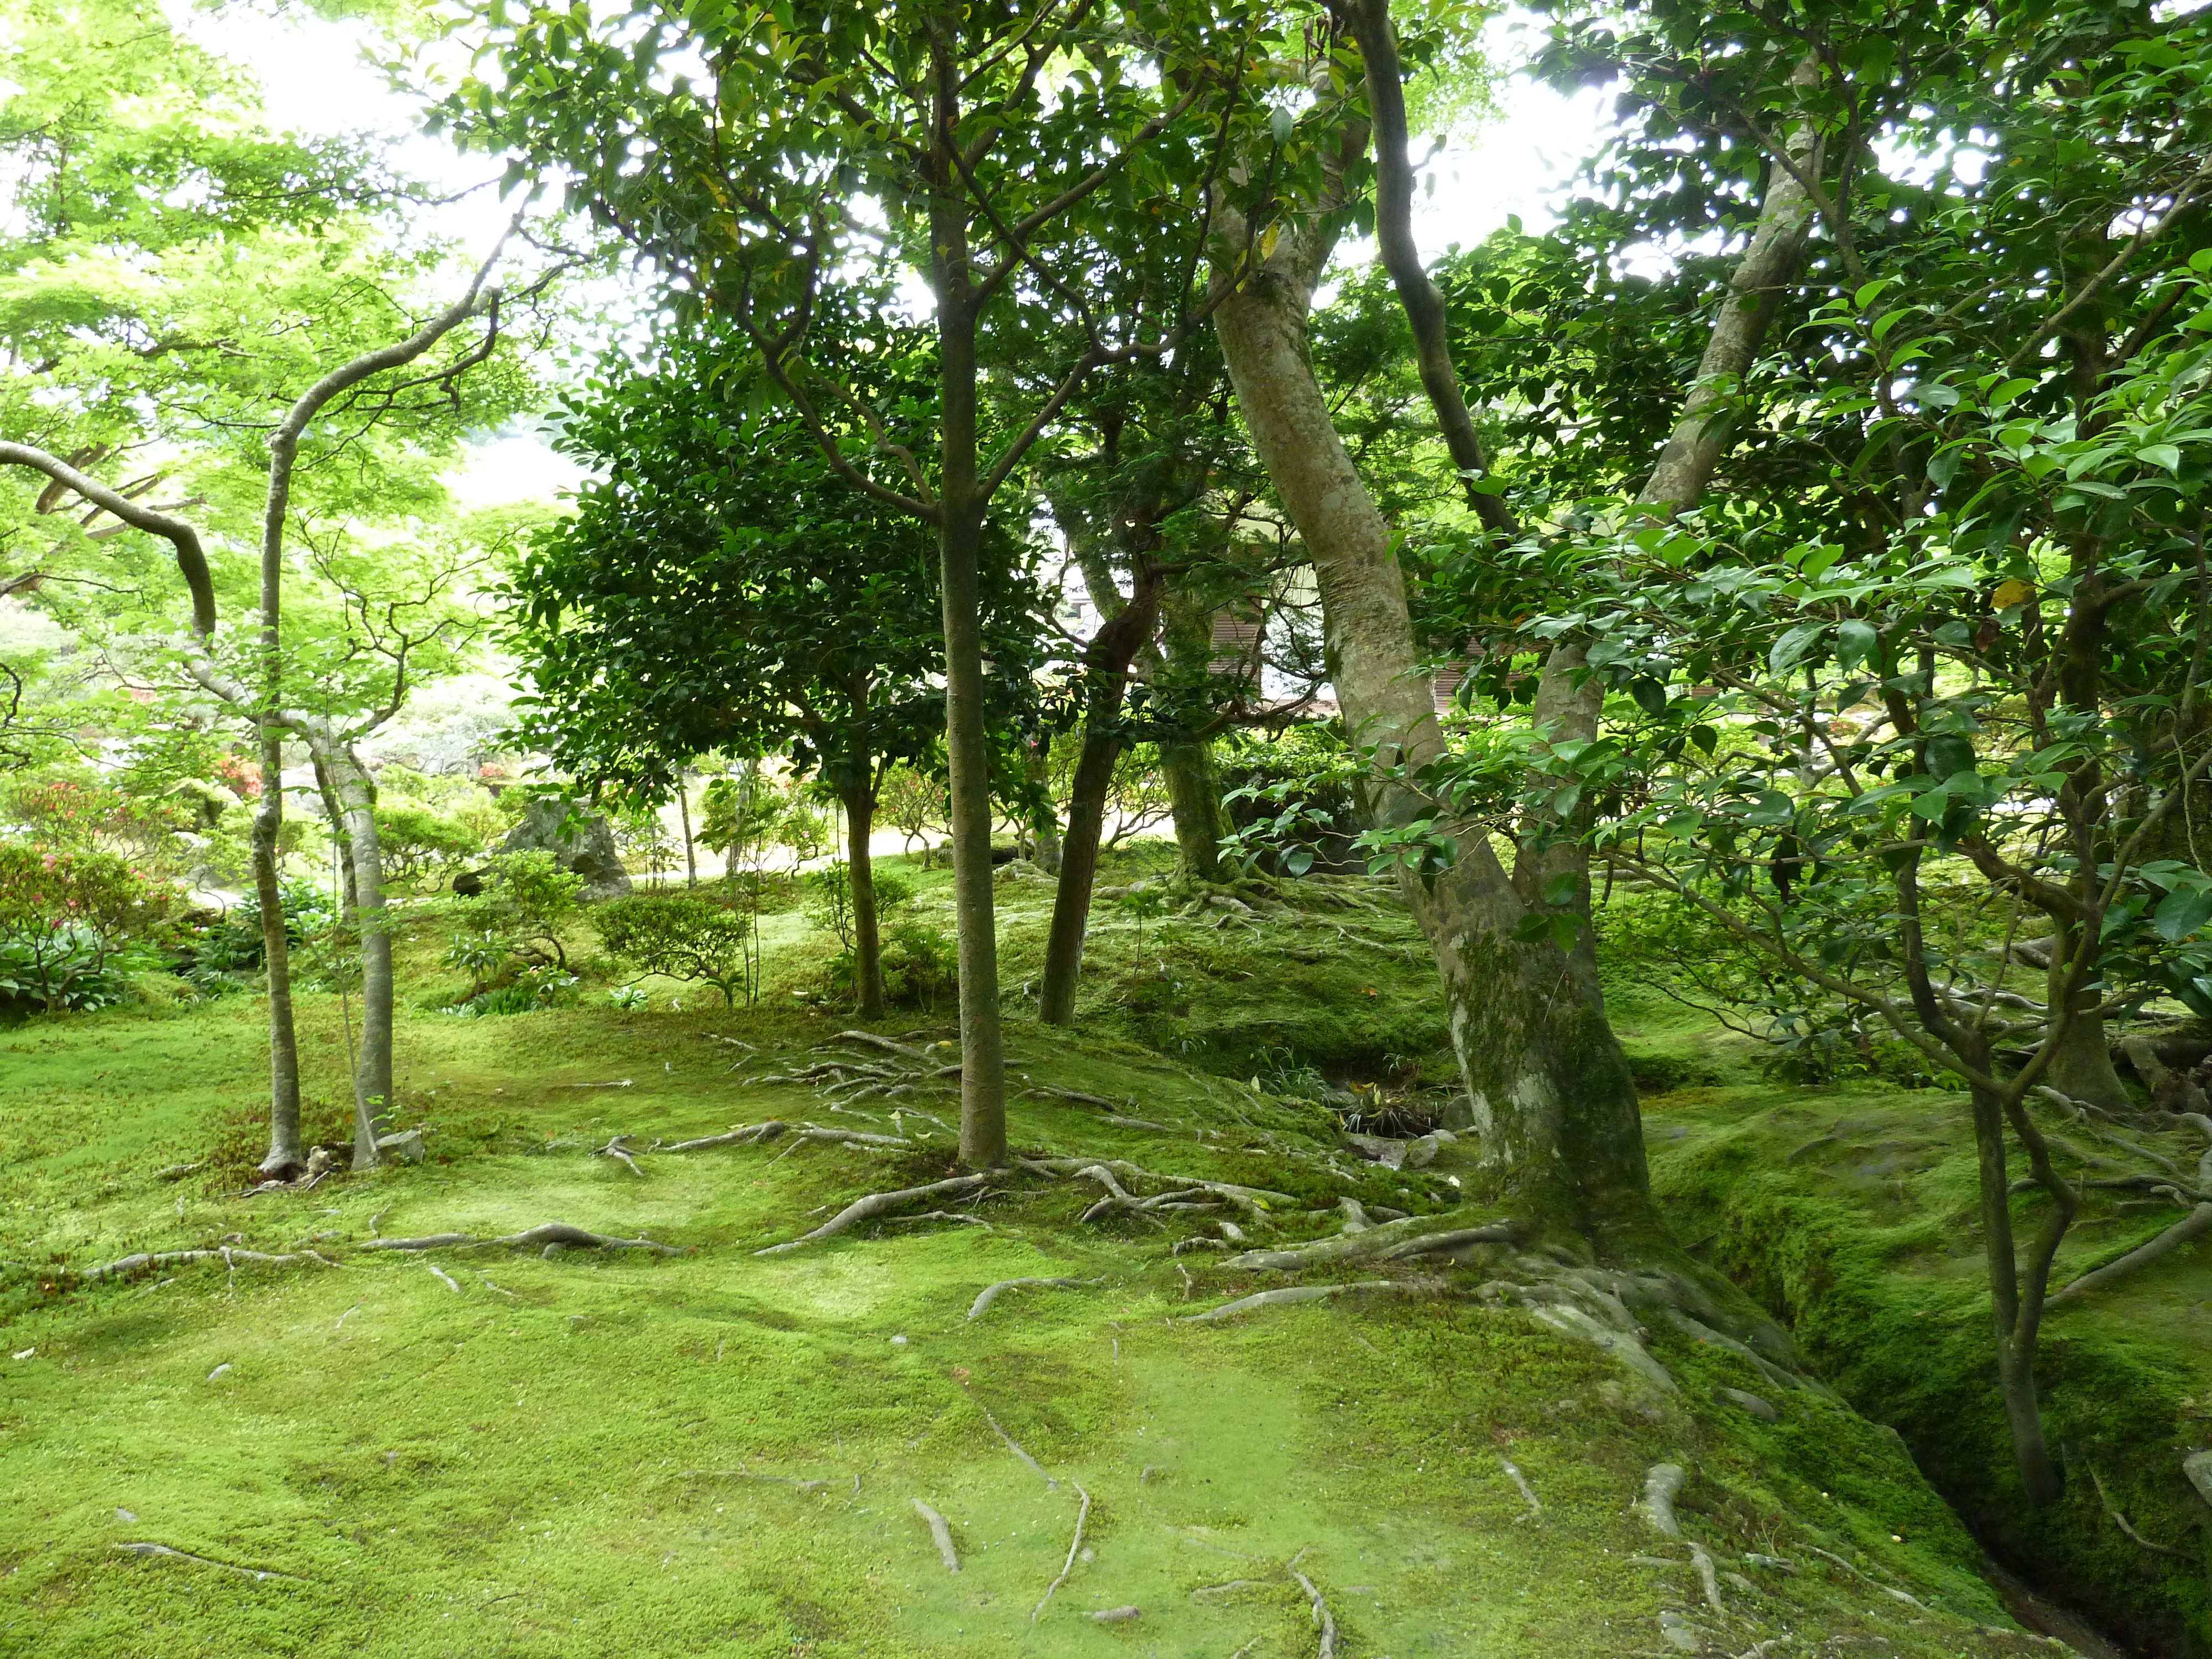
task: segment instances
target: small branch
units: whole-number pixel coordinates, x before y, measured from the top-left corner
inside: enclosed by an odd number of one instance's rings
[[[250,1578],[258,1583],[276,1580],[311,1584],[318,1581],[275,1571],[252,1569],[176,1549],[156,1541],[120,1542],[113,1546],[116,1550],[137,1555],[174,1559],[207,1565]]]
[[[1048,1490],[1057,1491],[1058,1483],[1021,1445],[1012,1437],[989,1411],[980,1401],[975,1401],[971,1392],[970,1397],[994,1431],[1013,1455],[1046,1481]]]
[[[909,1202],[954,1194],[971,1192],[985,1184],[991,1176],[987,1173],[955,1177],[914,1188],[870,1194],[854,1201],[818,1228],[794,1240],[755,1251],[757,1257],[786,1253],[836,1235],[864,1220],[869,1219]]]
[[[1516,1521],[1527,1519],[1541,1513],[1542,1505],[1532,1486],[1523,1474],[1511,1460],[1500,1452],[1498,1460],[1505,1472],[1528,1505],[1528,1515],[1516,1517]]]
[[[625,1145],[628,1135],[616,1135],[604,1146],[595,1150],[593,1155],[605,1157],[617,1160],[629,1169],[633,1175],[641,1176],[643,1172]]]
[[[927,1522],[942,1559],[949,1574],[958,1575],[960,1565],[948,1523],[945,1516],[918,1497],[911,1500],[914,1510]]]
[[[2187,1552],[2154,1543],[2139,1534],[2113,1502],[2094,1464],[2091,1462],[2087,1466],[2097,1493],[2108,1514],[2124,1534],[2145,1550],[2157,1554],[2185,1559]]]
[[[991,1284],[977,1295],[967,1316],[969,1321],[974,1321],[988,1310],[1001,1293],[1012,1288],[1038,1286],[1061,1288],[1075,1288],[1103,1281],[1097,1279],[1086,1281],[1073,1278],[1032,1277],[1014,1279]]]
[[[656,1144],[650,1151],[659,1152],[686,1152],[739,1144],[760,1144],[773,1139],[790,1127],[785,1121],[772,1120],[719,1134],[665,1145]]]
[[[461,1288],[458,1281],[434,1263],[425,1263],[427,1269],[441,1280],[450,1291],[458,1295],[461,1293]]]
[[[1079,1551],[1091,1502],[1090,1495],[1079,1484],[1071,1481],[1081,1502],[1072,1539],[1062,1568],[1032,1612],[1031,1622],[1034,1626],[1053,1596],[1071,1574]]]

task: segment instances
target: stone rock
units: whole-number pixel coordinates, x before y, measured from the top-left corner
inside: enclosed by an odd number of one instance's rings
[[[427,1154],[422,1131],[418,1128],[379,1136],[374,1145],[381,1158],[408,1163],[421,1163]]]
[[[521,820],[501,844],[502,852],[543,850],[551,853],[562,867],[585,878],[584,899],[595,900],[626,895],[631,890],[631,883],[617,854],[611,828],[603,814],[582,814],[572,822],[568,805],[561,800],[541,798],[531,800]]]
[[[2209,1505],[2212,1505],[2212,1450],[2197,1451],[2183,1461],[2184,1474],[2202,1499]]]
[[[1133,1621],[1141,1617],[1141,1608],[1133,1605],[1095,1612],[1089,1615],[1095,1622],[1102,1624],[1113,1624]]]
[[[1723,1396],[1763,1422],[1772,1423],[1778,1420],[1779,1413],[1772,1404],[1755,1394],[1732,1388],[1723,1388],[1718,1391]]]
[[[1662,1637],[1673,1647],[1684,1652],[1698,1652],[1703,1646],[1702,1636],[1696,1627],[1678,1613],[1668,1610],[1659,1613],[1658,1620]]]

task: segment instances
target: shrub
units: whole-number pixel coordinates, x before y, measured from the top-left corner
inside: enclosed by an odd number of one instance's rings
[[[634,962],[644,973],[711,984],[722,992],[726,1006],[734,1006],[736,992],[747,985],[749,967],[745,947],[750,933],[748,919],[713,901],[688,895],[635,895],[604,902],[593,908],[590,917],[609,953]]]
[[[958,980],[957,942],[944,930],[910,920],[891,927],[883,944],[883,967],[886,994],[891,1001],[933,1010],[941,998],[957,994]]]
[[[0,944],[9,947],[0,994],[40,1004],[49,1012],[118,1000],[109,993],[118,957],[167,921],[177,904],[174,893],[149,885],[122,859],[100,852],[57,852],[19,842],[0,842]]]
[[[182,972],[202,993],[214,994],[235,987],[231,975],[259,971],[264,964],[258,895],[249,895],[217,921],[200,927],[191,941]],[[331,896],[310,882],[294,880],[283,884],[281,896],[287,939],[297,945],[321,937],[337,923],[337,906]]]
[[[511,950],[547,959],[565,973],[568,965],[560,929],[578,913],[584,878],[562,868],[552,854],[541,848],[495,854],[488,864],[483,890],[477,896],[451,901],[447,912],[460,918],[467,933],[502,935]]]
[[[816,927],[835,933],[847,951],[854,948],[854,927],[849,866],[841,859],[802,878],[807,895],[804,913]],[[876,910],[879,921],[911,901],[915,894],[912,882],[879,867],[872,871]]]
[[[417,805],[379,805],[374,813],[386,871],[396,880],[412,882],[481,854],[485,839],[471,824]]]

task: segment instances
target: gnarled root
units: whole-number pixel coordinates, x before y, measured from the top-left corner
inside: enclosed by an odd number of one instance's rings
[[[295,1253],[271,1254],[231,1247],[161,1252],[141,1252],[83,1273],[81,1277],[88,1281],[100,1281],[130,1274],[146,1268],[160,1268],[214,1261],[223,1262],[234,1270],[240,1263],[287,1267],[311,1260],[326,1267],[339,1265],[313,1251],[302,1250]]]
[[[986,1287],[975,1298],[967,1316],[968,1321],[974,1321],[988,1310],[1000,1295],[1009,1289],[1024,1287],[1078,1288],[1103,1282],[1099,1279],[1084,1280],[1073,1278],[1029,1277],[1000,1281]]]
[[[2197,1204],[2189,1214],[2142,1246],[2109,1263],[2078,1277],[2047,1298],[2045,1310],[2052,1312],[2120,1278],[2156,1261],[2212,1229],[2212,1202]]]
[[[790,1125],[781,1121],[770,1120],[761,1123],[743,1127],[723,1133],[669,1144],[656,1143],[649,1151],[658,1152],[686,1152],[742,1144],[763,1144],[788,1131]]]
[[[489,1238],[450,1233],[403,1239],[375,1239],[359,1247],[369,1250],[420,1250],[441,1248],[570,1248],[647,1250],[666,1255],[691,1254],[691,1247],[670,1246],[646,1238],[623,1238],[598,1234],[562,1222],[550,1222],[514,1234]]]
[[[1291,1272],[1314,1266],[1407,1259],[1420,1255],[1446,1254],[1481,1243],[1510,1243],[1517,1237],[1514,1223],[1500,1221],[1473,1227],[1449,1225],[1449,1217],[1421,1216],[1373,1225],[1352,1226],[1347,1212],[1347,1228],[1334,1237],[1292,1249],[1250,1250],[1224,1260],[1227,1267]],[[1364,1224],[1364,1212],[1358,1218]]]
[[[1284,1287],[1253,1294],[1179,1319],[1177,1322],[1212,1322],[1263,1308],[1352,1296],[1435,1293],[1447,1288],[1443,1281],[1431,1277],[1402,1280],[1372,1280],[1328,1285],[1301,1285]]]
[[[852,1203],[819,1227],[795,1239],[754,1251],[757,1257],[783,1254],[836,1235],[861,1221],[869,1219],[909,1203],[953,1194],[972,1192],[986,1184],[991,1177],[988,1172],[955,1177],[914,1188],[869,1194]]]

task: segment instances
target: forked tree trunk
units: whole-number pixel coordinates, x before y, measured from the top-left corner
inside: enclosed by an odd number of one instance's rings
[[[1991,1291],[1999,1387],[2023,1486],[2032,1503],[2043,1506],[2061,1496],[2063,1483],[2050,1456],[2040,1412],[2036,1369],[2037,1334],[2044,1299],[2042,1283],[2032,1284],[2024,1298],[2011,1212],[2012,1205],[2002,1104],[1985,1090],[1970,1091],[1977,1151],[1987,1277]]]
[[[872,790],[865,787],[842,791],[848,838],[847,869],[854,933],[854,980],[859,1014],[865,1018],[880,1018],[886,1011],[887,1000],[882,967],[879,921],[872,874],[872,841],[876,800]]]
[[[1073,1026],[1089,913],[1103,832],[1103,817],[1116,764],[1124,747],[1123,710],[1129,671],[1137,653],[1148,643],[1157,619],[1160,583],[1141,561],[1130,598],[1103,622],[1085,650],[1085,714],[1082,744],[1071,785],[1068,815],[1040,991],[1039,1018],[1047,1024]]]
[[[1407,873],[1405,896],[1432,946],[1443,981],[1449,1028],[1487,1165],[1504,1195],[1540,1225],[1561,1236],[1656,1233],[1634,1087],[1589,975],[1550,943],[1518,943],[1512,935],[1527,910],[1483,833],[1459,836],[1455,865],[1429,884]],[[1349,738],[1375,754],[1367,807],[1378,823],[1402,824],[1432,813],[1435,806],[1405,784],[1401,769],[1432,760],[1443,749],[1430,684],[1420,666],[1390,532],[1340,439],[1309,358],[1307,314],[1328,244],[1311,221],[1281,231],[1273,251],[1214,314],[1243,422],[1312,561],[1322,602],[1326,650]],[[1224,224],[1222,264],[1240,256],[1246,241],[1241,222]]]
[[[261,799],[254,816],[252,836],[252,860],[258,904],[268,989],[271,1080],[270,1147],[258,1170],[266,1178],[290,1179],[306,1169],[301,1138],[298,1060],[289,960],[289,945],[279,870],[279,842],[283,817],[281,774],[283,728],[266,725],[260,729]]]
[[[323,759],[343,822],[345,864],[352,875],[362,975],[362,1042],[356,1071],[356,1125],[354,1169],[373,1168],[380,1160],[376,1139],[386,1129],[393,1106],[393,980],[392,941],[384,896],[380,843],[374,819],[375,789],[373,780],[347,743],[330,744]]]

